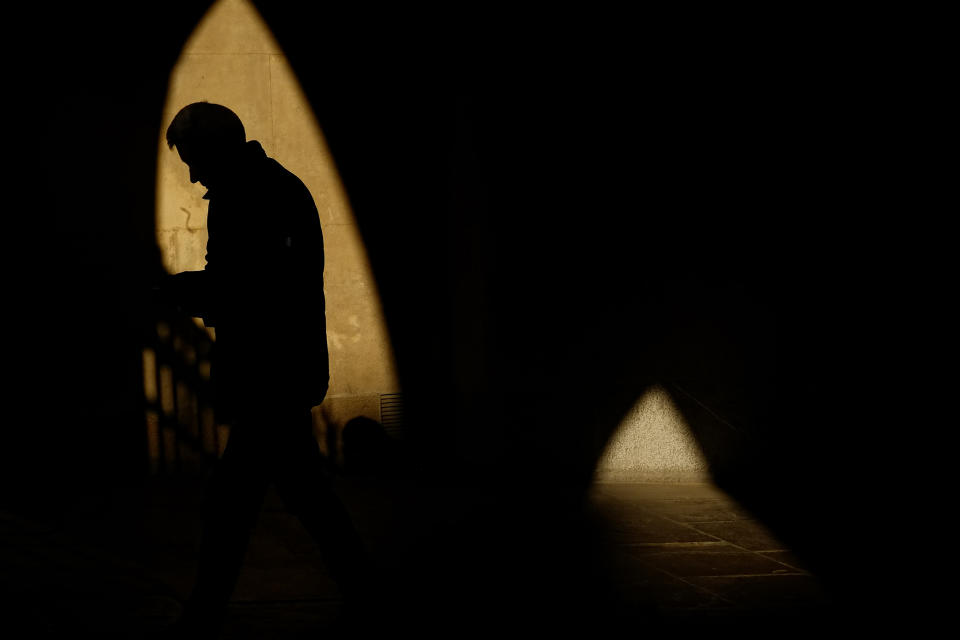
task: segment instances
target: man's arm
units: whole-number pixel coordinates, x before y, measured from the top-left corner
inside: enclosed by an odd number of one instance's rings
[[[169,275],[162,281],[158,289],[161,299],[167,303],[175,306],[185,313],[191,316],[204,318],[205,325],[214,326],[208,321],[210,314],[210,274],[206,271],[187,271]]]

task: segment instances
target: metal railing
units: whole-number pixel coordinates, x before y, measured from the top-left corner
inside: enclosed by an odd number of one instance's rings
[[[217,460],[226,441],[227,426],[217,424],[214,412],[210,374],[210,360],[213,343],[211,336],[191,318],[162,305],[155,305],[145,327],[143,343],[144,387],[144,416],[147,435],[149,468],[151,473],[156,474],[203,470]]]
[[[142,353],[144,387],[143,400],[149,470],[153,475],[185,472],[202,472],[216,462],[226,443],[229,427],[216,422],[210,373],[213,340],[207,329],[181,312],[158,303],[150,309],[149,319],[145,324]],[[401,393],[380,394],[380,420],[387,435],[394,439],[403,440],[405,435],[405,421],[403,397]],[[335,446],[329,442],[327,455],[336,456]]]

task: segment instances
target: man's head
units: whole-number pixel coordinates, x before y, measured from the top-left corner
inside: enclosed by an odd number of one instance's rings
[[[246,140],[244,127],[238,116],[229,109],[221,105],[199,102],[188,105],[179,111],[167,129],[166,139],[170,148],[176,147],[181,159],[190,167],[190,179],[192,183],[199,182],[208,188],[217,184],[239,155]]]

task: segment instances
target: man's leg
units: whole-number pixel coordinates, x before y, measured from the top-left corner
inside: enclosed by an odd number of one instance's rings
[[[288,414],[282,427],[283,440],[276,477],[277,490],[287,509],[297,517],[317,543],[348,607],[362,607],[370,592],[368,559],[361,538],[354,527],[348,512],[333,490],[329,478],[323,473],[323,461],[314,435],[309,411]]]
[[[184,612],[184,624],[215,627],[219,624],[237,582],[251,534],[261,508],[269,478],[269,459],[261,430],[263,425],[243,424],[231,430],[225,451],[215,467],[208,494],[195,586]]]

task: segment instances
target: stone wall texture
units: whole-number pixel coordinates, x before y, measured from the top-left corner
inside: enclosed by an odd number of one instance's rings
[[[169,272],[203,269],[207,236],[204,188],[190,183],[187,168],[161,138],[166,126],[181,107],[200,100],[226,105],[240,115],[250,139],[260,140],[266,152],[304,181],[316,201],[324,233],[326,257],[325,290],[332,379],[327,400],[314,412],[321,447],[339,449],[339,429],[350,419],[361,414],[379,420],[379,395],[400,391],[393,356],[371,269],[344,189],[311,108],[283,52],[253,6],[246,0],[221,0],[214,5],[192,35],[171,74],[159,147],[157,213],[157,240]],[[702,455],[666,391],[656,387],[640,397],[610,441],[597,469],[598,480],[702,480],[707,474]]]
[[[223,0],[216,2],[192,34],[171,74],[159,144],[156,234],[166,268],[171,272],[203,269],[207,236],[205,188],[189,181],[188,170],[175,151],[168,148],[163,137],[166,127],[180,108],[197,100],[223,104],[236,112],[244,124],[248,138],[260,141],[266,152],[302,180],[315,198],[323,228],[326,258],[324,283],[331,376],[329,392],[322,411],[315,411],[319,430],[326,431],[330,420],[336,428],[358,414],[379,420],[379,394],[400,392],[391,349],[375,283],[351,207],[313,112],[287,59],[254,7],[246,0]]]
[[[598,481],[653,481],[700,482],[709,480],[709,473],[703,453],[669,394],[662,387],[654,386],[642,395],[621,422],[620,426],[611,438],[597,466],[596,477]]]

